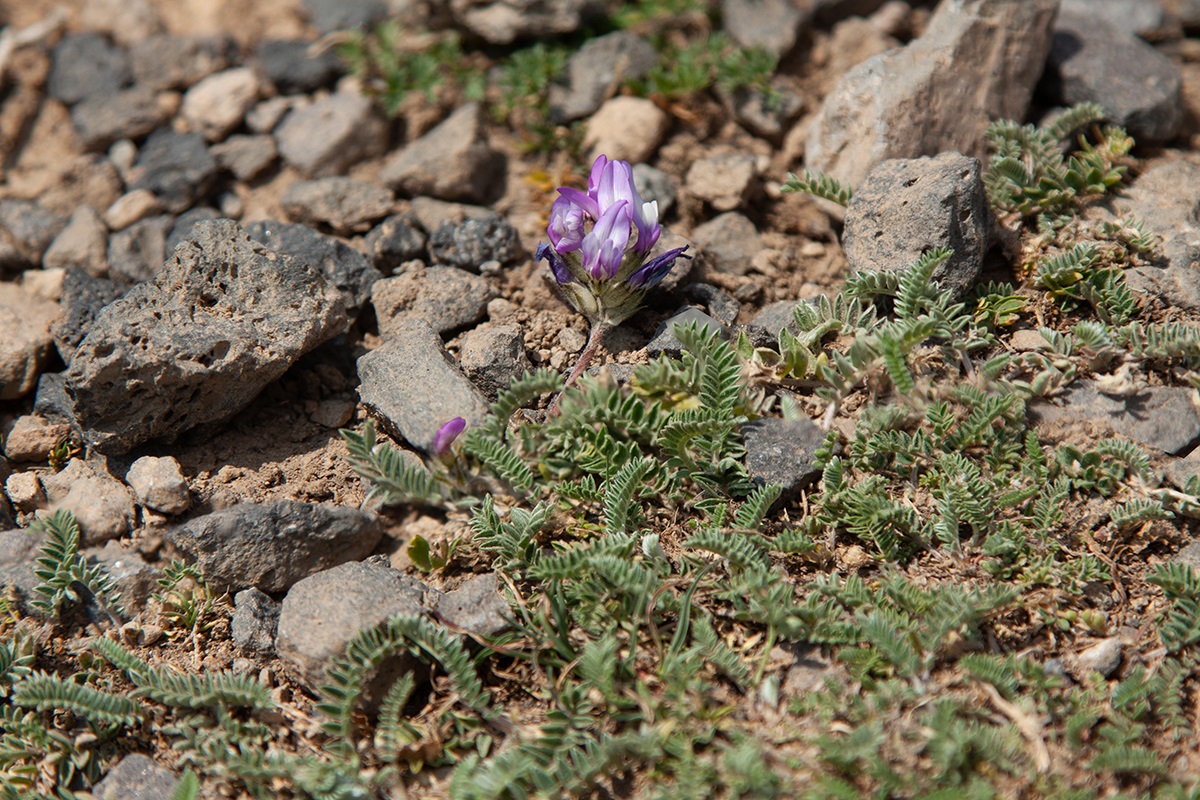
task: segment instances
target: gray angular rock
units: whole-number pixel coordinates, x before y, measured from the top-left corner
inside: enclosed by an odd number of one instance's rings
[[[793,498],[803,489],[810,485],[822,474],[814,464],[816,450],[824,443],[825,433],[809,419],[790,420],[765,418],[742,424],[741,430],[746,450],[746,469],[756,484],[777,484],[782,487],[781,498],[785,502]]]
[[[67,34],[53,48],[51,66],[46,87],[50,96],[66,104],[71,105],[85,98],[111,94],[127,85],[132,77],[129,59],[125,52],[103,36],[95,33],[84,32]]]
[[[728,111],[733,114],[739,124],[755,135],[777,145],[781,145],[792,124],[805,108],[805,99],[784,81],[772,81],[773,94],[768,95],[758,88],[740,87],[729,93],[718,88],[718,96]]]
[[[1063,9],[1054,27],[1053,43],[1047,64],[1046,83],[1056,100],[1065,105],[1094,101],[1104,107],[1110,120],[1124,127],[1139,143],[1162,142],[1175,137],[1183,121],[1182,81],[1179,67],[1174,61],[1131,33],[1126,20],[1121,26],[1111,24],[1091,10],[1080,12]]]
[[[560,81],[551,84],[548,96],[551,118],[559,122],[567,122],[589,116],[597,111],[607,98],[613,96],[625,81],[642,77],[658,63],[659,57],[652,45],[640,36],[629,31],[616,31],[589,40],[569,58]]]
[[[726,335],[726,327],[697,307],[690,306],[685,308],[661,324],[657,329],[654,336],[646,346],[647,353],[653,358],[664,354],[676,357],[682,352],[682,344],[674,333],[674,326],[695,323],[704,328],[710,328],[720,331],[722,335]]]
[[[294,222],[329,225],[337,233],[363,232],[369,229],[372,223],[388,215],[394,206],[394,197],[391,191],[368,182],[341,176],[332,176],[294,183],[285,190],[279,202]]]
[[[190,87],[209,75],[225,69],[235,62],[238,50],[236,41],[227,35],[175,35],[159,34],[134,42],[130,48],[130,58],[135,79],[138,85],[157,91]]]
[[[1110,24],[1138,35],[1150,34],[1166,28],[1168,24],[1168,16],[1164,7],[1158,0],[1063,0],[1059,14],[1089,14],[1101,19]]]
[[[460,338],[459,353],[460,367],[489,400],[495,400],[501,390],[508,389],[513,380],[533,369],[526,353],[522,329],[514,324],[483,326],[467,332]]]
[[[782,328],[787,327],[791,332],[795,333],[793,310],[799,301],[789,300],[781,300],[769,304],[761,308],[757,314],[751,319],[752,324],[759,326],[769,331],[772,337],[776,337]]]
[[[743,48],[760,47],[777,56],[783,56],[791,50],[804,27],[811,21],[812,9],[811,4],[799,4],[791,0],[721,0],[721,17],[724,31]]]
[[[323,33],[328,33],[350,29],[363,29],[386,18],[388,14],[388,5],[386,0],[303,0],[312,24]]]
[[[43,267],[49,269],[79,269],[92,276],[99,277],[107,273],[107,230],[98,212],[89,205],[81,205],[73,213],[68,222],[49,245],[42,257]]]
[[[741,213],[731,211],[719,215],[695,228],[691,234],[699,251],[699,256],[707,266],[718,272],[734,275],[743,275],[750,271],[752,258],[762,250],[761,238],[753,222]]]
[[[135,461],[130,467],[126,475],[126,482],[133,491],[138,500],[143,506],[165,514],[179,514],[187,510],[192,503],[187,482],[182,473],[179,462],[171,456],[162,457],[144,456]]]
[[[116,231],[109,236],[107,259],[109,266],[109,274],[113,279],[127,283],[137,283],[152,279],[162,265],[167,254],[167,238],[172,227],[175,223],[175,218],[169,215],[157,215],[136,222],[122,230]]]
[[[342,71],[342,65],[336,51],[330,48],[315,53],[312,42],[296,39],[269,39],[259,43],[255,50],[255,62],[264,76],[275,88],[277,92],[284,95],[307,94],[332,85]]]
[[[852,271],[903,271],[924,253],[935,247],[949,247],[954,253],[932,275],[955,300],[962,298],[979,277],[987,248],[991,219],[978,159],[949,151],[934,158],[891,159],[875,165],[857,188],[846,211],[843,244]]]
[[[703,304],[710,315],[722,325],[731,326],[735,323],[740,310],[740,303],[730,295],[715,286],[703,283],[691,283],[683,287],[683,294],[689,300]]]
[[[278,255],[253,242],[230,220],[198,223],[192,239],[181,244],[151,281],[140,284],[101,312],[88,335],[80,344],[66,374],[66,389],[90,442],[104,452],[123,452],[148,439],[181,433],[200,424],[224,421],[239,412],[268,384],[283,374],[299,357],[343,330],[347,321],[342,296],[317,271],[286,256]]]
[[[232,173],[238,180],[248,181],[257,177],[273,164],[278,156],[278,150],[273,136],[262,134],[235,134],[210,147],[210,151],[220,168]]]
[[[14,508],[18,511],[28,513],[45,508],[46,502],[45,494],[35,472],[15,472],[7,477],[5,483],[5,491]]]
[[[1187,450],[1200,440],[1200,412],[1192,402],[1193,389],[1178,387],[1150,387],[1136,395],[1128,397],[1114,397],[1100,393],[1093,382],[1081,381],[1072,385],[1061,397],[1061,405],[1038,401],[1030,406],[1031,416],[1038,421],[1047,422],[1089,420],[1105,424],[1118,433],[1166,453],[1178,454]]]
[[[163,573],[160,569],[146,562],[138,551],[122,546],[123,542],[115,540],[107,540],[103,546],[88,548],[85,552],[88,562],[102,567],[109,577],[116,584],[116,589],[121,595],[121,603],[131,615],[136,615],[150,597],[162,588],[156,583]]]
[[[167,234],[164,247],[164,254],[171,254],[181,242],[192,237],[196,224],[202,221],[221,219],[222,215],[214,209],[202,206],[198,206],[187,210],[175,218]]]
[[[425,613],[424,598],[431,591],[419,582],[394,569],[372,563],[350,562],[318,573],[296,583],[283,600],[279,619],[276,647],[279,656],[305,686],[315,692],[326,680],[326,672],[333,658],[343,655],[347,643],[361,631],[375,626],[395,615],[421,615]],[[381,697],[394,680],[417,667],[416,661],[405,653],[380,665],[367,696]]]
[[[755,190],[759,171],[759,161],[755,156],[745,153],[724,153],[698,159],[691,164],[685,178],[686,187],[696,196],[709,203],[718,211],[730,211],[742,206]]]
[[[424,195],[445,200],[487,202],[499,195],[504,177],[504,156],[488,144],[482,106],[474,102],[463,105],[429,131],[387,159],[381,174],[382,181],[397,191],[413,196]]]
[[[0,269],[9,268],[23,269],[28,266],[39,266],[44,253],[54,239],[65,227],[67,220],[41,206],[37,201],[13,199],[0,200],[0,228],[6,233],[11,245],[15,246],[15,258],[0,259]]]
[[[678,189],[678,182],[670,175],[655,167],[642,163],[633,164],[632,170],[635,186],[644,202],[657,202],[660,220],[668,214],[674,206]]]
[[[284,500],[268,504],[243,503],[196,518],[167,532],[168,541],[195,557],[208,584],[237,592],[250,586],[267,593],[283,592],[299,581],[313,574],[368,555],[383,535],[378,515],[352,508]]]
[[[92,795],[98,800],[170,800],[173,796],[179,781],[173,773],[158,765],[145,755],[135,753],[127,755],[92,788]]]
[[[70,433],[70,427],[59,421],[47,420],[37,415],[22,415],[15,420],[5,436],[3,444],[4,456],[12,462],[45,462],[56,445]]]
[[[485,279],[454,267],[431,267],[426,269],[416,268],[406,270],[403,274],[376,282],[372,288],[372,304],[375,309],[380,335],[386,339],[413,319],[423,319],[440,335],[449,333],[481,321],[485,317],[487,304],[496,295]]]
[[[134,177],[130,184],[130,189],[145,189],[154,193],[168,211],[180,213],[193,205],[208,192],[217,175],[216,161],[209,152],[203,137],[195,133],[178,133],[169,129],[162,129],[151,135],[140,150],[134,169]]]
[[[180,108],[180,114],[190,125],[192,130],[202,133],[208,141],[220,141],[242,125],[245,115],[254,105],[263,89],[258,73],[252,68],[243,66],[231,68],[211,74],[194,84],[184,93]]]
[[[1166,303],[1193,310],[1200,309],[1200,278],[1196,275],[1200,265],[1200,167],[1185,160],[1173,160],[1159,163],[1140,174],[1113,204],[1116,210],[1145,221],[1149,229],[1162,236],[1162,261],[1157,264],[1132,267],[1125,271],[1126,282],[1133,289],[1161,296]]]
[[[237,592],[234,598],[235,608],[230,625],[231,636],[238,647],[260,656],[269,656],[275,654],[275,648],[281,605],[254,587]]]
[[[340,292],[348,316],[351,321],[357,318],[371,297],[372,285],[383,276],[356,250],[334,238],[320,233],[304,225],[267,221],[252,223],[246,230],[248,237],[317,271]]]
[[[499,582],[495,572],[473,577],[456,589],[440,596],[435,607],[437,613],[453,625],[485,638],[494,636],[512,628],[511,609],[499,591]]]
[[[906,46],[872,57],[847,72],[828,95],[810,129],[805,153],[807,166],[856,186],[875,163],[891,158],[910,158],[953,150],[976,156],[984,156],[983,130],[995,119],[1023,119],[1051,44],[1052,26],[1060,0],[956,0],[939,4],[922,36]]]
[[[436,263],[447,264],[478,273],[481,265],[489,260],[506,264],[514,262],[523,255],[519,234],[515,227],[502,216],[493,214],[482,218],[470,218],[457,223],[444,222],[430,237],[428,244],[431,256]]]
[[[518,39],[549,39],[576,31],[584,21],[594,18],[600,18],[606,9],[599,0],[520,0],[516,3],[509,0],[450,0],[449,6],[457,22],[472,33],[493,44],[509,44]]]
[[[293,109],[286,114],[274,132],[281,157],[306,175],[317,177],[343,173],[355,162],[381,154],[387,147],[387,125],[374,110],[370,99],[354,92],[338,91],[303,107]]]
[[[387,275],[406,262],[423,258],[426,253],[427,236],[416,222],[404,215],[392,215],[385,219],[369,232],[364,239],[364,248],[369,257],[373,259],[375,266]]]
[[[75,515],[85,544],[95,544],[122,536],[128,532],[136,519],[136,508],[132,494],[125,485],[102,469],[77,458],[71,460],[65,468],[59,472],[42,476],[41,481],[52,510],[66,509]]]
[[[90,95],[72,107],[71,114],[72,124],[84,149],[91,151],[104,151],[115,142],[122,139],[138,139],[148,134],[167,121],[169,115],[155,92],[144,86],[138,85],[131,88],[104,95]]]
[[[463,417],[469,427],[481,424],[488,412],[487,400],[460,370],[451,355],[446,351],[438,334],[424,320],[416,319],[397,327],[385,343],[358,359],[359,393],[361,401],[393,438],[402,438],[418,449],[429,452],[438,430],[444,423],[456,417]]]
[[[41,581],[33,572],[36,559],[40,554],[40,548],[45,541],[46,535],[30,529],[9,528],[0,530],[0,586],[13,586],[29,594]]]
[[[1075,658],[1076,671],[1081,679],[1094,672],[1105,678],[1112,676],[1120,665],[1122,658],[1122,644],[1118,636],[1103,639],[1079,653]]]
[[[0,400],[9,400],[24,396],[34,388],[43,367],[50,356],[53,343],[50,330],[59,314],[58,305],[31,294],[17,284],[0,281]]]
[[[58,301],[62,312],[50,329],[50,336],[54,336],[54,347],[58,348],[63,363],[70,363],[76,349],[88,333],[100,309],[124,295],[128,287],[105,278],[94,278],[82,270],[66,270],[62,279],[62,299]]]
[[[1200,449],[1196,449],[1186,456],[1180,458],[1168,459],[1168,463],[1165,469],[1165,477],[1178,488],[1183,489],[1192,478],[1200,474]]]

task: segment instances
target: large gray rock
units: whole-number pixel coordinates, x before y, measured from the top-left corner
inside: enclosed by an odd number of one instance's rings
[[[421,615],[425,613],[424,598],[431,591],[421,583],[392,568],[371,563],[350,562],[305,578],[292,587],[283,601],[278,624],[276,647],[279,656],[305,686],[314,691],[327,681],[326,672],[333,659],[342,655],[349,641],[361,631],[378,625],[394,615]],[[415,660],[405,653],[381,664],[367,696],[381,697],[392,682],[417,666]]]
[[[374,110],[370,99],[354,92],[339,91],[306,106],[290,110],[274,131],[281,157],[302,172],[313,177],[341,174],[360,160],[381,154],[387,148],[387,125]]]
[[[440,426],[456,417],[463,417],[469,426],[480,424],[487,415],[488,403],[480,392],[460,370],[436,333],[425,320],[417,319],[396,327],[387,342],[358,359],[359,397],[372,414],[391,435],[406,440],[419,450],[430,451]]]
[[[254,588],[249,588],[235,594],[235,610],[230,623],[231,635],[235,643],[241,648],[259,655],[268,656],[274,654],[281,605],[262,592]]]
[[[347,320],[341,295],[314,269],[252,243],[233,221],[218,220],[198,223],[192,239],[181,244],[152,281],[142,283],[101,312],[87,337],[80,344],[66,374],[66,390],[74,402],[76,416],[92,444],[106,453],[126,452],[137,444],[159,436],[176,435],[201,424],[227,420],[244,408],[265,386],[282,375],[302,355],[343,330]]]
[[[31,294],[18,285],[0,281],[0,400],[11,400],[25,395],[35,387],[40,373],[51,353],[53,345],[51,328],[59,314],[58,305]]]
[[[179,133],[165,128],[152,134],[140,150],[129,189],[145,189],[155,193],[165,209],[176,213],[186,210],[207,193],[217,175],[217,165],[201,135],[196,133]]]
[[[746,450],[746,469],[756,484],[776,484],[782,487],[781,498],[785,501],[794,497],[821,475],[814,463],[816,450],[824,443],[825,433],[814,423],[808,419],[792,420],[765,418],[743,424],[741,430]]]
[[[107,270],[107,230],[99,214],[91,206],[81,205],[73,213],[68,223],[50,244],[43,255],[42,263],[46,269],[79,269],[93,276],[102,276]]]
[[[155,91],[188,88],[206,77],[231,65],[237,57],[237,44],[231,37],[220,35],[181,36],[161,34],[149,37],[136,42],[130,47],[130,59],[137,84]]]
[[[140,85],[110,94],[88,96],[73,107],[71,111],[72,124],[85,150],[104,151],[117,140],[139,138],[151,132],[168,119],[169,114],[154,91]]]
[[[519,234],[515,227],[502,216],[492,214],[481,218],[470,218],[457,222],[445,222],[435,229],[428,242],[430,253],[434,261],[478,273],[482,264],[488,261],[497,261],[504,265],[520,258],[522,251]]]
[[[252,223],[245,231],[251,240],[258,242],[279,253],[286,255],[320,273],[340,292],[350,320],[356,319],[370,298],[373,284],[383,276],[359,252],[338,239],[320,233],[305,225],[265,221]]]
[[[193,555],[209,584],[236,592],[252,586],[266,593],[284,592],[297,582],[315,573],[368,555],[383,535],[379,520],[375,514],[351,508],[284,500],[264,505],[244,503],[199,517],[171,530],[167,538],[176,546]]]
[[[55,345],[64,363],[69,363],[79,343],[83,340],[101,309],[120,298],[129,288],[107,279],[94,277],[79,269],[69,269],[64,273],[62,297],[60,301],[61,315],[50,329]]]
[[[1092,382],[1078,382],[1060,397],[1061,406],[1039,401],[1030,407],[1031,416],[1036,420],[1046,422],[1092,421],[1108,426],[1114,431],[1165,453],[1179,454],[1188,450],[1200,439],[1200,412],[1192,402],[1193,389],[1180,387],[1152,387],[1130,397],[1115,397],[1100,393]]]
[[[487,202],[499,194],[504,175],[504,157],[487,142],[482,107],[477,103],[467,103],[455,111],[442,122],[389,158],[382,170],[381,179],[393,189],[413,196],[424,195],[445,200]]]
[[[394,197],[390,191],[368,182],[341,176],[331,176],[307,181],[298,181],[286,189],[280,201],[287,214],[296,222],[327,225],[338,233],[364,232],[370,228],[372,223],[388,215],[394,206]]]
[[[646,351],[652,358],[665,354],[672,357],[678,357],[683,349],[682,343],[673,332],[676,325],[684,326],[695,323],[699,327],[718,331],[723,337],[727,336],[727,330],[725,326],[696,306],[688,306],[660,324],[651,340],[646,346]]]
[[[179,781],[173,773],[155,763],[145,755],[135,753],[126,756],[100,781],[93,787],[92,794],[97,800],[170,800],[173,796]]]
[[[125,485],[102,469],[79,459],[72,459],[62,471],[42,476],[41,480],[52,510],[68,510],[77,518],[84,544],[96,544],[125,535],[136,520],[136,508],[133,495]]]
[[[811,3],[797,3],[792,0],[722,0],[721,5],[722,24],[726,32],[743,48],[760,47],[778,56],[784,55],[791,50],[802,30],[810,22],[813,9]]]
[[[171,215],[156,215],[135,222],[124,229],[112,233],[109,237],[107,257],[110,275],[113,279],[127,283],[138,283],[151,279],[161,266],[167,255],[166,240],[175,221]]]
[[[0,530],[0,586],[10,586],[18,588],[27,593],[32,591],[41,582],[33,572],[36,559],[40,554],[40,549],[46,538],[45,534],[29,529],[13,529]]]
[[[0,203],[0,238],[6,239],[15,251],[16,258],[4,258],[0,264],[0,270],[16,267],[21,269],[40,265],[43,254],[66,225],[67,220],[33,200],[3,199]]]
[[[1131,33],[1127,23],[1118,27],[1091,11],[1064,10],[1055,24],[1053,42],[1047,65],[1046,83],[1057,100],[1065,105],[1094,101],[1104,107],[1110,120],[1124,127],[1140,143],[1167,141],[1175,136],[1183,121],[1182,80],[1179,67],[1174,61]]]
[[[810,130],[806,150],[807,165],[856,186],[874,164],[889,158],[909,158],[952,150],[978,156],[984,155],[983,130],[994,119],[1023,119],[1051,44],[1052,26],[1060,0],[946,0],[938,6],[923,36],[904,47],[872,57],[846,73],[826,98]]]
[[[1168,304],[1194,310],[1200,309],[1200,167],[1188,161],[1173,160],[1159,163],[1142,173],[1113,204],[1115,209],[1144,221],[1148,228],[1162,236],[1162,260],[1155,264],[1131,267],[1125,273],[1127,284],[1133,289],[1159,296]]]
[[[658,63],[659,57],[652,45],[640,36],[629,31],[617,31],[590,40],[571,56],[566,65],[561,81],[551,85],[548,96],[552,118],[564,122],[586,117],[594,113],[626,80],[641,78]]]
[[[990,216],[978,159],[949,151],[934,158],[890,159],[875,166],[857,189],[846,211],[843,244],[852,271],[903,271],[925,252],[935,247],[949,247],[954,254],[937,269],[932,277],[956,300],[962,298],[979,277],[988,243]]]
[[[457,627],[465,629],[481,637],[493,636],[511,628],[511,609],[499,592],[499,582],[496,573],[489,573],[471,578],[458,588],[440,596],[436,605],[436,612]]]
[[[299,39],[290,40],[269,39],[259,43],[255,51],[255,63],[267,79],[281,95],[307,94],[330,85],[342,71],[342,64],[335,49],[325,49],[318,53],[311,42]]]
[[[372,292],[372,303],[375,309],[380,334],[386,339],[410,320],[417,318],[425,320],[440,334],[450,333],[482,320],[486,314],[487,303],[496,295],[485,279],[455,267],[433,267],[426,269],[416,268],[408,269],[398,276],[381,280],[374,284]]]
[[[487,398],[494,400],[502,390],[508,389],[514,379],[531,370],[532,366],[525,352],[523,332],[519,326],[514,324],[481,326],[462,335],[460,342],[459,353],[460,365],[464,372],[481,390]]]
[[[1160,31],[1168,26],[1168,16],[1162,3],[1157,0],[1063,0],[1060,14],[1087,14],[1140,36]]]
[[[707,266],[716,272],[732,275],[744,275],[751,270],[751,261],[762,249],[761,238],[753,222],[740,212],[731,211],[719,215],[695,228],[692,235],[698,249],[699,256]]]
[[[52,53],[52,63],[47,83],[47,89],[50,96],[69,105],[88,97],[113,93],[129,83],[131,76],[129,58],[121,48],[115,46],[105,37],[95,33],[74,33],[64,36],[55,46]]]

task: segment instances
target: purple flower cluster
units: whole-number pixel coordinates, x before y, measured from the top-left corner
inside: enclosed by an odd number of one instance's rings
[[[678,258],[683,257],[687,246],[674,249],[647,261],[648,256],[661,234],[656,201],[643,202],[633,182],[632,168],[627,162],[609,159],[601,154],[593,164],[586,192],[569,187],[559,187],[559,196],[552,205],[547,233],[551,243],[539,245],[535,258],[547,260],[556,279],[573,305],[593,321],[617,324],[635,311],[647,290],[661,281],[669,272]]]

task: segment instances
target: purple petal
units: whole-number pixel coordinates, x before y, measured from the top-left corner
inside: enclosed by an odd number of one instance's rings
[[[628,205],[625,201],[620,201],[607,209],[596,223],[592,231],[585,237],[581,247],[584,267],[595,280],[607,280],[612,278],[619,268],[630,233],[630,219]]]
[[[553,247],[559,252],[570,252],[578,249],[584,236],[584,221],[586,216],[583,210],[566,197],[559,197],[553,202],[547,233]]]
[[[637,239],[634,248],[641,256],[645,257],[653,247],[660,237],[662,230],[661,226],[657,223],[658,215],[657,202],[642,203],[635,190],[636,201],[633,222],[638,231]]]
[[[593,165],[589,176],[588,189],[588,194],[594,198],[596,195],[600,182],[601,176],[609,162],[606,156],[602,154],[597,157]]]
[[[594,220],[598,219],[601,214],[601,209],[596,200],[592,196],[571,187],[560,187],[558,191],[560,195],[560,199],[564,199],[569,203],[577,207]]]
[[[688,245],[670,250],[648,261],[631,274],[627,280],[627,284],[636,289],[649,288],[654,286],[669,274],[676,260],[682,257],[690,260],[692,256],[683,254]]]
[[[560,285],[573,282],[574,278],[565,262],[549,244],[539,243],[535,253],[535,263],[543,259],[547,260],[556,280]]]
[[[441,426],[436,434],[432,448],[432,452],[436,455],[442,455],[447,451],[452,443],[462,432],[466,426],[466,420],[461,417],[455,417]]]

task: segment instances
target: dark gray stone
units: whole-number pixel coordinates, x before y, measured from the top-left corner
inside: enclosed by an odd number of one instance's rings
[[[489,638],[512,628],[511,611],[508,604],[499,592],[499,582],[495,572],[471,578],[458,588],[440,596],[435,607],[438,614],[457,628],[461,628],[483,638]]]
[[[741,213],[731,211],[719,215],[695,228],[692,234],[701,258],[708,267],[718,272],[734,275],[743,275],[750,271],[752,258],[762,250],[761,238],[753,222]]]
[[[62,313],[51,329],[56,347],[64,363],[69,363],[77,347],[90,329],[96,317],[103,308],[123,296],[128,288],[108,279],[93,277],[78,269],[69,269],[64,273],[62,297],[59,302]]]
[[[356,250],[334,238],[320,233],[304,225],[266,221],[251,224],[246,230],[250,239],[288,256],[319,272],[340,292],[350,320],[355,321],[371,297],[372,285],[383,276]]]
[[[489,400],[495,400],[500,391],[508,389],[514,379],[531,370],[532,366],[526,354],[523,334],[519,325],[507,324],[482,327],[469,331],[461,337],[459,348],[459,363],[463,371],[479,388]]]
[[[507,0],[450,0],[449,6],[457,23],[492,44],[509,44],[519,39],[546,40],[575,32],[585,20],[601,20],[609,8],[600,0],[522,0],[518,4]]]
[[[47,90],[50,96],[69,105],[76,103],[88,97],[97,97],[113,93],[127,85],[132,80],[129,59],[125,52],[99,33],[72,33],[63,37],[54,47],[52,53],[52,63],[47,82]]]
[[[323,33],[330,33],[350,29],[362,29],[387,18],[388,6],[385,0],[304,0],[311,23]]]
[[[730,295],[718,288],[709,284],[699,283],[693,283],[683,287],[683,294],[689,300],[703,304],[707,309],[709,314],[721,324],[727,326],[732,326],[736,321],[740,308],[740,303]]]
[[[274,655],[281,605],[254,587],[235,593],[235,610],[232,617],[230,627],[233,640],[242,649],[264,657]]]
[[[179,781],[173,773],[158,765],[145,755],[135,753],[126,756],[92,788],[92,796],[98,800],[171,800]]]
[[[313,42],[302,40],[290,40],[270,39],[260,43],[255,51],[255,59],[261,72],[275,87],[278,93],[285,95],[307,94],[332,85],[343,70],[335,49],[328,48],[319,53],[312,53]]]
[[[233,222],[221,220],[197,224],[193,239],[180,245],[153,280],[135,286],[126,296],[104,308],[78,349],[67,372],[66,384],[79,421],[92,444],[104,452],[120,453],[154,437],[178,434],[202,424],[225,421],[242,410],[265,386],[282,375],[300,356],[345,329],[346,319],[342,297],[318,272],[286,256],[278,255],[249,240]]]
[[[1200,167],[1185,160],[1173,160],[1157,164],[1139,175],[1120,197],[1114,200],[1115,209],[1145,222],[1149,229],[1162,236],[1162,260],[1158,263],[1131,267],[1124,272],[1127,284],[1135,290],[1159,296],[1165,303],[1193,310],[1200,308]]]
[[[644,163],[633,164],[632,170],[635,186],[644,202],[657,202],[660,220],[668,215],[675,205],[678,188],[678,183],[675,178],[659,169]]]
[[[873,168],[855,192],[846,213],[843,245],[852,271],[903,271],[925,252],[938,246],[951,248],[954,254],[934,272],[933,279],[956,300],[962,298],[979,277],[988,243],[990,216],[978,159],[951,152],[932,158],[886,160]]]
[[[343,173],[352,165],[361,160],[382,154],[388,147],[387,125],[375,110],[370,99],[356,92],[337,91],[306,106],[289,111],[274,131],[280,155],[285,161],[307,175],[316,177]]]
[[[238,49],[235,39],[224,35],[179,36],[162,34],[148,37],[133,44],[130,49],[130,59],[137,84],[155,91],[189,88],[207,76],[227,68],[237,60]]]
[[[1079,12],[1064,9],[1059,15],[1054,28],[1053,44],[1047,64],[1046,83],[1056,100],[1065,105],[1094,101],[1105,108],[1109,119],[1125,128],[1139,143],[1160,142],[1174,138],[1183,121],[1182,82],[1179,68],[1175,62],[1129,32],[1128,20],[1119,27],[1108,22],[1093,11]]]
[[[217,210],[202,206],[189,209],[176,217],[166,237],[164,248],[164,256],[173,253],[179,243],[191,237],[196,224],[202,221],[220,219],[221,215]]]
[[[75,417],[74,402],[65,389],[65,372],[45,373],[39,377],[34,400],[34,413],[48,420],[67,422],[77,434],[81,433]]]
[[[358,359],[359,393],[362,402],[391,436],[406,440],[416,448],[428,452],[431,448],[438,430],[444,423],[456,417],[463,417],[469,427],[481,424],[488,412],[487,400],[462,372],[444,347],[439,336],[424,320],[416,319],[398,327],[384,344]]]
[[[375,266],[385,274],[390,274],[403,263],[425,257],[427,238],[424,232],[416,222],[402,215],[393,215],[384,220],[367,234],[364,241],[365,249],[369,257],[373,258]]]
[[[203,136],[197,133],[178,133],[169,129],[162,129],[151,135],[140,151],[134,170],[135,176],[130,185],[130,189],[145,189],[154,193],[167,210],[178,213],[188,209],[207,194],[217,175],[216,161],[209,152]]]
[[[391,188],[411,196],[426,196],[444,200],[486,203],[497,198],[502,192],[505,175],[505,161],[502,153],[492,148],[487,139],[484,111],[480,104],[472,102],[463,105],[435,127],[390,157],[383,167],[380,178]]]
[[[400,275],[378,281],[372,286],[372,300],[381,336],[388,339],[397,328],[416,318],[423,319],[441,335],[447,334],[478,322],[485,318],[487,303],[496,296],[485,279],[454,267],[432,267],[425,269],[409,269]]]
[[[1090,420],[1110,426],[1113,431],[1166,453],[1176,454],[1186,451],[1200,439],[1200,413],[1191,401],[1192,389],[1180,387],[1152,387],[1132,397],[1114,397],[1100,393],[1093,382],[1076,382],[1061,398],[1061,406],[1039,401],[1030,406],[1031,415],[1036,421],[1049,422],[1080,420]]]
[[[820,471],[814,464],[815,451],[824,443],[825,433],[814,423],[808,419],[792,420],[765,418],[745,423],[741,427],[746,453],[746,469],[756,484],[779,484],[782,488],[781,499],[786,501],[793,498],[821,475]]]
[[[251,586],[267,593],[283,592],[305,577],[345,562],[358,560],[369,554],[383,534],[376,514],[349,508],[284,500],[264,505],[244,503],[199,517],[169,531],[166,537],[173,545],[191,554],[200,566],[207,584],[236,592]]]
[[[429,249],[434,262],[447,264],[478,273],[480,265],[488,261],[497,261],[503,264],[512,263],[523,255],[518,231],[501,215],[493,215],[483,218],[466,219],[458,223],[445,223],[436,230],[429,239]]]
[[[888,158],[911,158],[953,150],[976,156],[985,155],[984,129],[995,119],[1024,119],[1036,83],[1043,70],[1059,0],[960,0],[939,4],[920,39],[870,58],[848,71],[826,97],[810,129],[805,150],[806,166],[826,173],[856,188],[873,165]]]
[[[395,200],[391,191],[368,182],[341,176],[332,176],[293,183],[285,190],[280,201],[283,208],[294,222],[328,226],[338,233],[346,234],[367,231],[373,222],[380,220],[392,211]]]
[[[752,318],[751,322],[769,331],[774,340],[782,328],[787,327],[791,332],[796,333],[793,312],[797,303],[805,301],[780,300],[766,305]]]
[[[72,123],[84,149],[91,151],[104,151],[115,142],[122,139],[139,139],[154,130],[167,121],[168,115],[154,91],[139,85],[110,94],[97,96],[90,95],[71,108]]]
[[[91,206],[81,205],[76,208],[67,224],[54,239],[44,253],[42,259],[43,267],[49,269],[57,268],[64,269],[78,268],[94,276],[103,276],[107,270],[107,228],[97,212]]]
[[[641,78],[658,63],[659,55],[652,45],[640,36],[628,31],[618,31],[589,40],[571,56],[566,65],[562,82],[552,84],[549,93],[551,119],[560,122],[566,122],[592,115],[625,81]]]
[[[804,28],[811,20],[812,10],[809,4],[800,5],[790,0],[721,0],[721,16],[723,28],[735,42],[745,48],[760,47],[778,56],[784,55],[790,51]]]
[[[175,223],[175,218],[170,215],[158,215],[137,221],[124,229],[110,234],[107,256],[110,276],[116,280],[128,283],[137,283],[151,279],[161,267],[168,253],[166,244],[169,233]]]
[[[371,563],[350,562],[316,574],[297,582],[284,598],[279,619],[276,646],[278,654],[302,684],[314,692],[327,680],[326,672],[333,659],[342,655],[349,641],[361,631],[375,626],[396,615],[424,615],[424,596],[433,592],[423,584],[392,568]],[[367,691],[368,699],[382,697],[392,682],[418,666],[406,652],[381,664]]]
[[[139,552],[122,546],[120,542],[110,539],[103,546],[90,548],[86,552],[89,563],[100,566],[113,581],[121,596],[122,605],[130,616],[136,616],[139,610],[144,607],[150,596],[161,588],[157,583],[162,574],[161,570],[145,561]]]
[[[677,357],[682,351],[682,345],[674,333],[674,326],[697,323],[702,327],[715,329],[725,335],[727,328],[697,307],[687,307],[664,322],[659,326],[650,342],[646,346],[646,351],[652,357],[663,355]]]
[[[220,167],[231,173],[239,180],[246,181],[253,180],[273,165],[278,156],[278,150],[274,138],[268,134],[252,135],[236,134],[226,138],[225,141],[211,145],[210,151]]]
[[[40,266],[42,256],[55,238],[66,226],[67,219],[44,208],[38,202],[31,200],[5,199],[0,201],[0,228],[5,229],[20,255],[25,266]]]
[[[755,135],[777,145],[781,145],[792,124],[805,109],[805,99],[783,82],[776,82],[773,93],[769,95],[758,89],[741,87],[730,93],[718,90],[718,96],[741,125]]]
[[[40,549],[46,538],[44,534],[27,529],[13,529],[0,530],[0,586],[13,586],[25,593],[29,593],[42,582],[34,575],[35,560],[40,554]]]

